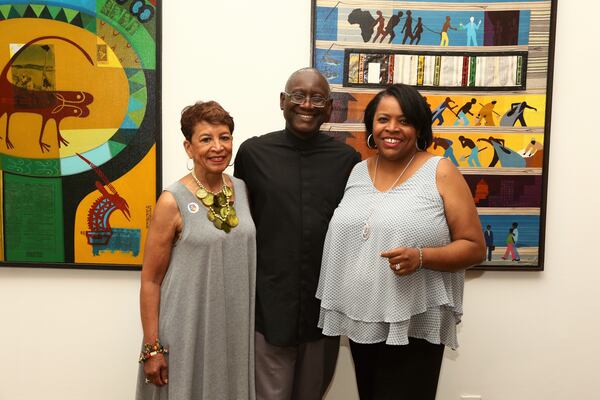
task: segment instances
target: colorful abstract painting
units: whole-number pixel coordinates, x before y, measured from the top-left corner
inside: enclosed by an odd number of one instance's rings
[[[434,140],[428,151],[447,158],[459,168],[471,190],[484,231],[488,225],[493,235],[488,241],[491,258],[477,268],[501,270],[543,270],[545,208],[550,124],[551,84],[556,6],[556,0],[509,1],[505,0],[449,0],[404,2],[391,0],[353,1],[313,0],[313,66],[321,71],[332,87],[333,111],[330,122],[323,127],[333,136],[353,146],[366,158],[374,152],[366,146],[363,112],[371,97],[388,84],[402,83],[418,88],[431,108]],[[517,243],[510,245],[511,236]]]
[[[0,109],[1,237],[0,259],[3,266],[26,266],[80,268],[139,268],[142,262],[143,246],[160,181],[157,163],[160,153],[159,67],[159,6],[156,0],[65,0],[43,1],[0,0]]]

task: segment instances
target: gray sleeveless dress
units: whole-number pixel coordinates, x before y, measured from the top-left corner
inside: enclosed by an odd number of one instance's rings
[[[244,182],[231,176],[235,193],[235,207],[240,223],[228,234],[215,228],[206,216],[207,210],[182,183],[176,182],[166,189],[174,195],[183,220],[183,229],[180,238],[174,246],[169,266],[161,286],[159,336],[162,344],[169,349],[168,361],[169,383],[161,388],[144,382],[143,365],[139,368],[136,400],[198,400],[202,399],[219,400],[240,400],[255,399],[254,378],[254,319],[256,254],[255,243],[255,227],[249,211],[247,195]]]

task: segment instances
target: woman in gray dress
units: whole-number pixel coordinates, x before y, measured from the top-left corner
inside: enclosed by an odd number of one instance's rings
[[[181,129],[185,137],[184,148],[193,165],[189,174],[167,188],[159,197],[147,237],[141,279],[140,299],[143,340],[137,391],[137,400],[254,399],[254,353],[255,229],[249,210],[244,181],[222,173],[231,161],[233,119],[217,102],[198,102],[182,110]]]

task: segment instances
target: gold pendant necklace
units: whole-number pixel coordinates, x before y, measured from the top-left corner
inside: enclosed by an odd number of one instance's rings
[[[216,192],[209,191],[200,181],[196,176],[192,168],[191,174],[198,186],[198,190],[196,191],[195,195],[208,210],[207,215],[208,220],[212,222],[217,229],[222,230],[226,233],[230,233],[231,229],[237,226],[239,222],[235,209],[232,204],[231,199],[233,195],[233,190],[228,186],[222,173],[222,187],[220,191]]]
[[[377,207],[373,206],[366,219],[363,226],[361,234],[363,240],[368,240],[370,236],[371,230],[371,224],[370,226],[371,218],[376,208]],[[390,190],[394,188],[397,183],[411,164],[415,157],[416,153],[415,153],[408,162],[396,179],[392,184],[386,191],[382,192],[382,198],[389,193]],[[375,183],[377,175],[379,155],[377,155],[375,165],[375,169],[372,183],[373,185],[373,195],[377,195],[377,190],[375,186]]]

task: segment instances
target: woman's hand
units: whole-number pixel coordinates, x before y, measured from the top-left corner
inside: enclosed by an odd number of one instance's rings
[[[398,247],[385,252],[381,253],[382,257],[388,258],[391,270],[398,276],[408,275],[413,273],[421,266],[419,251],[417,248]]]
[[[149,358],[144,364],[144,373],[146,377],[146,383],[153,384],[158,386],[162,386],[168,384],[168,366],[167,361],[163,353],[159,353]]]

